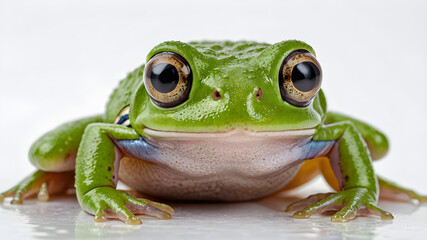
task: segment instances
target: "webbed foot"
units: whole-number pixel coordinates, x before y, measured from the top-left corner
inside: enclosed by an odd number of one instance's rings
[[[355,219],[360,208],[366,208],[371,214],[380,215],[382,220],[390,220],[394,218],[392,214],[377,207],[375,194],[371,191],[365,188],[350,188],[336,193],[316,194],[294,203],[287,207],[286,211],[293,211],[298,210],[293,215],[294,218],[303,219],[309,218],[311,215],[327,211],[337,211],[331,218],[331,222],[345,222]]]
[[[134,215],[140,215],[140,214],[152,216],[161,219],[170,219],[174,213],[174,211],[170,206],[145,199],[139,199],[134,197],[127,193],[119,191],[111,187],[98,187],[86,193],[79,201],[83,209],[95,215],[95,222],[102,222],[108,219],[119,219],[127,224],[133,225],[137,225],[142,223],[140,219]]]

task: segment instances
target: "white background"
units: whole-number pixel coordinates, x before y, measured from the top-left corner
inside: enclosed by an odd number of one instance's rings
[[[166,40],[252,40],[273,43],[288,39],[298,39],[308,42],[316,51],[324,73],[323,88],[327,97],[329,109],[339,111],[367,121],[382,130],[389,136],[391,147],[389,154],[374,165],[378,174],[427,194],[427,146],[426,142],[427,96],[427,1],[307,1],[233,1],[229,0],[203,1],[77,1],[0,1],[0,190],[5,190],[27,175],[34,169],[27,159],[27,152],[32,142],[45,132],[66,121],[102,112],[112,90],[127,73],[143,63],[149,50],[157,44]]]

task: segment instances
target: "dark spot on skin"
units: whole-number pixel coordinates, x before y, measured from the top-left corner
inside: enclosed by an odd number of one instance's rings
[[[111,167],[108,167],[108,171],[111,171]]]
[[[112,178],[115,179],[115,178],[114,174]]]
[[[349,179],[349,176],[347,175],[345,177],[344,175],[344,180],[346,183]]]

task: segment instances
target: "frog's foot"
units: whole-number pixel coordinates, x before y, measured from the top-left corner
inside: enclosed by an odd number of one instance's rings
[[[95,215],[95,222],[103,222],[110,218],[115,219],[119,219],[127,224],[133,225],[137,225],[142,223],[140,219],[134,215],[140,215],[140,214],[152,216],[161,219],[170,219],[174,213],[174,211],[170,206],[145,199],[139,199],[134,197],[127,193],[116,190],[111,187],[100,187],[93,189],[84,195],[80,201],[82,207],[89,212]]]
[[[416,200],[420,202],[427,202],[427,196],[423,196],[417,193],[412,190],[405,188],[394,183],[384,179],[380,177],[378,177],[378,181],[380,188],[380,198],[389,200],[402,201],[407,201]]]
[[[0,202],[3,202],[6,197],[12,197],[14,194],[15,196],[15,194],[17,190],[17,186],[14,187],[0,194]]]
[[[54,173],[38,170],[23,180],[15,186],[7,191],[0,194],[0,203],[7,197],[13,197],[11,204],[22,204],[24,199],[30,198],[36,195],[40,201],[48,201],[50,195],[60,194],[65,192],[72,187],[74,180],[74,173],[70,172]]]
[[[336,222],[346,222],[355,218],[357,215],[359,208],[365,208],[372,214],[380,215],[382,220],[389,220],[394,218],[392,214],[377,207],[375,194],[371,191],[365,188],[352,188],[336,193],[317,194],[310,196],[307,198],[290,205],[285,211],[292,211],[304,208],[298,211],[293,214],[293,218],[304,219],[308,218],[314,214],[329,211],[338,211],[332,216],[331,221]]]

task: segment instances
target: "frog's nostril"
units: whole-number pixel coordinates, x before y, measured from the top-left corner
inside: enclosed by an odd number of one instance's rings
[[[255,96],[257,100],[261,100],[263,95],[263,92],[261,88],[258,88],[257,92],[256,90]]]
[[[221,99],[221,95],[217,89],[215,89],[212,94],[212,96],[214,100],[218,100]]]

